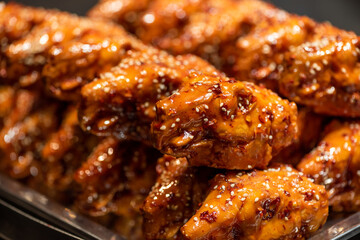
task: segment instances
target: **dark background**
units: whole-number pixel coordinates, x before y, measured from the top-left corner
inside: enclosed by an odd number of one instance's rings
[[[273,4],[290,12],[309,16],[318,21],[329,21],[334,25],[343,29],[355,31],[358,34],[360,34],[360,0],[285,0],[270,0]],[[18,0],[15,2],[23,3],[27,5],[38,6],[49,8],[55,8],[83,15],[94,5],[96,4],[97,0]]]

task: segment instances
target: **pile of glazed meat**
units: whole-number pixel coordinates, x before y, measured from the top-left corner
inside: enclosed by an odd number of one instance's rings
[[[14,3],[0,4],[0,169],[4,173],[109,227],[130,239],[304,239],[315,233],[326,221],[329,212],[354,212],[360,210],[360,123],[357,119],[360,115],[360,38],[353,33],[340,30],[327,23],[317,23],[308,18],[289,14],[267,3],[256,0],[101,0],[89,13],[89,17],[80,17],[62,12],[22,6]]]

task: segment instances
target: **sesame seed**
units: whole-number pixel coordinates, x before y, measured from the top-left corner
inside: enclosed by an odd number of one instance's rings
[[[263,125],[259,123],[257,126],[259,128]]]
[[[164,125],[163,124],[160,128],[160,130],[166,130],[166,126]]]
[[[233,205],[232,201],[229,201],[228,203],[231,207]]]
[[[286,220],[284,221],[288,221],[289,220],[288,217],[283,218]]]
[[[232,196],[234,196],[234,191],[231,191],[230,194]]]
[[[208,105],[204,105],[205,110],[206,109],[209,109]]]
[[[176,126],[174,122],[171,126],[173,128]]]
[[[220,109],[225,112],[226,112],[226,109],[223,107]]]
[[[219,199],[221,198],[221,195],[217,195],[216,198]]]
[[[176,122],[180,122],[180,118],[176,118],[175,122],[176,120]]]
[[[197,222],[198,220],[198,218],[196,217],[194,217],[194,221]]]
[[[220,108],[221,107],[225,104],[221,102],[220,104]]]
[[[215,188],[213,189],[217,189],[218,187],[218,185],[217,185],[213,187]]]
[[[255,197],[255,203],[259,201],[259,200],[258,196],[256,199]]]
[[[223,184],[221,187],[222,190],[225,190],[225,186]]]
[[[234,186],[235,188],[235,184],[233,183],[229,186],[233,188]]]
[[[196,108],[196,112],[199,112],[199,108],[197,106]]]
[[[195,137],[192,135],[190,135],[189,138],[192,139]]]
[[[204,118],[204,122],[208,122],[208,118]]]
[[[210,205],[209,208],[212,209],[213,207],[213,205]]]
[[[315,197],[318,202],[320,198],[319,195],[316,194]]]
[[[253,167],[250,165],[248,165],[248,169],[251,169]]]
[[[274,138],[273,137],[272,135],[269,135],[269,138],[270,140]]]

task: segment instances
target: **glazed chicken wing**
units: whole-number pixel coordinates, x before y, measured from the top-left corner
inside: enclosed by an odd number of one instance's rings
[[[91,136],[82,131],[78,123],[78,119],[76,106],[69,106],[62,115],[61,124],[55,131],[48,136],[42,146],[40,153],[41,161],[41,167],[39,171],[40,176],[31,181],[29,184],[40,191],[45,193],[53,198],[65,203],[72,201],[75,193],[73,191],[75,184],[73,176],[76,169],[80,167],[81,163],[85,161],[91,150],[97,143],[97,140],[95,136]]]
[[[55,115],[57,107],[54,103],[49,105],[30,114],[20,121],[17,122],[12,125],[6,126],[0,131],[0,148],[4,155],[2,161],[5,161],[5,167],[4,171],[14,178],[24,178],[32,175],[35,176],[40,172],[39,166],[40,154],[42,145],[49,134],[56,128],[57,122]]]
[[[269,90],[255,86],[251,83],[241,82],[226,78],[193,73],[179,92],[157,103],[157,118],[152,124],[152,134],[156,147],[165,153],[179,157],[187,157],[192,166],[205,166],[229,169],[242,169],[265,168],[271,159],[275,155],[283,148],[291,144],[297,133],[297,110],[295,104],[282,99]]]
[[[15,41],[20,39],[27,34],[33,27],[42,22],[47,18],[56,13],[56,11],[47,10],[38,8],[27,7],[14,3],[7,3],[9,4],[0,3],[0,37],[1,41],[0,46],[1,46],[0,55],[0,78],[1,82],[10,83],[12,84],[18,82],[23,86],[27,86],[39,79],[39,72],[26,66],[25,64],[18,62],[10,62],[5,53],[9,45]]]
[[[93,151],[89,157],[75,173],[75,179],[82,187],[82,193],[78,198],[76,205],[82,211],[93,216],[99,216],[104,215],[110,212],[121,213],[124,215],[129,215],[128,205],[117,204],[118,199],[130,194],[147,194],[154,182],[155,171],[147,171],[148,168],[154,165],[156,158],[159,154],[153,149],[143,146],[139,143],[120,143],[116,138],[108,137],[103,140]],[[134,208],[140,203],[138,202]]]
[[[355,117],[360,117],[360,89],[359,38],[356,34],[338,29],[327,23],[318,23],[306,17],[301,17],[284,12],[265,2],[254,0],[244,0],[240,1],[232,0],[215,1],[193,0],[155,0],[144,9],[131,9],[132,13],[138,16],[128,23],[130,31],[134,32],[140,39],[177,54],[193,53],[208,60],[230,76],[238,79],[262,84],[295,102],[309,107],[318,113],[336,116]],[[108,8],[99,13],[95,16],[110,19],[121,24],[127,12],[125,11],[115,13]],[[121,5],[124,0],[110,1]],[[106,1],[102,1],[99,6],[104,5]]]
[[[191,70],[219,74],[216,69],[204,61],[194,56],[188,55],[174,57],[162,51],[157,50],[150,47],[147,51],[141,51],[137,52],[129,51],[119,65],[108,72],[103,74],[100,78],[84,86],[82,90],[82,104],[80,108],[80,118],[83,128],[97,135],[104,136],[114,135],[121,139],[149,140],[149,130],[151,122],[155,117],[155,103],[159,100],[169,96],[176,91],[180,87]]]
[[[328,24],[318,24],[314,30],[314,33],[309,40],[298,46],[290,49],[285,55],[286,63],[280,83],[280,93],[292,100],[300,104],[306,105],[312,108],[317,112],[336,116],[359,117],[360,101],[360,49],[360,38],[353,33],[340,30]]]
[[[71,15],[68,20],[73,22],[79,26],[69,26],[62,31],[73,31],[73,29],[81,29],[81,33],[73,39],[59,43],[50,48],[48,52],[48,63],[45,65],[42,73],[46,79],[47,87],[52,94],[61,99],[66,100],[79,100],[80,92],[81,87],[95,78],[108,71],[114,66],[116,66],[129,50],[138,51],[146,47],[136,39],[132,37],[121,28],[110,24],[99,21],[93,21],[83,18],[78,19]],[[57,33],[61,30],[57,28],[53,30]]]
[[[179,237],[179,229],[194,213],[202,199],[208,187],[208,180],[214,175],[214,171],[210,169],[190,167],[185,158],[176,158],[166,155],[158,160],[157,171],[159,176],[149,195],[148,195],[143,204],[142,209],[144,219],[143,228],[145,239],[167,239]]]
[[[141,239],[141,225],[139,208],[150,190],[155,181],[156,176],[155,167],[156,160],[160,155],[156,150],[143,145],[140,143],[130,142],[122,143],[113,137],[109,137],[102,140],[94,149],[92,153],[88,158],[76,172],[74,178],[80,185],[80,191],[75,202],[75,207],[83,213],[95,217],[115,215],[117,223],[115,226],[118,231],[129,239]]]
[[[143,10],[145,10],[152,1],[148,0],[139,0],[135,1],[131,0],[121,0],[123,1],[115,0],[100,0],[99,3],[90,10],[88,15],[94,18],[104,19],[108,20],[112,20],[118,22],[127,29],[131,31],[131,25],[138,21],[139,13]]]
[[[74,100],[79,98],[78,92],[83,85],[97,77],[103,72],[118,64],[125,52],[131,49],[140,49],[146,47],[127,33],[119,26],[99,20],[92,20],[61,12],[29,8],[20,6],[12,7],[11,4],[4,7],[10,13],[0,17],[0,21],[3,20],[5,25],[9,14],[13,15],[26,24],[30,25],[22,35],[17,34],[17,37],[3,47],[4,51],[1,55],[4,71],[12,71],[13,76],[8,76],[4,73],[8,79],[14,78],[19,80],[21,85],[33,83],[41,77],[45,78],[49,91],[58,98],[66,100]],[[15,35],[10,31],[16,31],[16,25],[13,30],[11,26],[6,26],[9,30],[3,30],[3,39],[7,39],[7,35]],[[40,11],[39,19],[33,19],[32,15],[36,13]],[[27,12],[29,17],[22,16]]]
[[[303,239],[318,229],[325,223],[328,213],[328,206],[327,193],[323,186],[314,184],[300,173],[288,166],[283,165],[269,168],[263,171],[255,171],[247,173],[237,172],[230,172],[224,175],[220,174],[214,178],[211,189],[205,200],[195,214],[181,229],[182,234],[188,239]]]
[[[332,208],[332,210],[340,212],[347,211],[359,211],[360,207],[360,126],[358,122],[344,122],[334,121],[327,127],[325,136],[315,149],[310,153],[304,157],[297,167],[303,173],[310,178],[314,179],[314,183],[324,185],[329,194],[329,204]]]
[[[287,147],[283,149],[276,155],[272,161],[286,164],[290,164],[296,166],[306,154],[312,150],[316,145],[320,139],[323,128],[323,126],[326,121],[325,117],[314,113],[308,108],[304,107],[300,107],[298,110],[297,124],[298,128],[298,137],[294,139],[293,143]]]

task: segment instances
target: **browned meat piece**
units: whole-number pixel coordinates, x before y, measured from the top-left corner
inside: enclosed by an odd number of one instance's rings
[[[38,79],[38,72],[29,70],[24,64],[18,63],[9,63],[7,58],[4,52],[12,42],[18,40],[28,33],[35,25],[39,24],[51,15],[56,13],[56,11],[52,11],[36,8],[26,7],[13,3],[3,4],[5,3],[0,3],[0,37],[1,41],[0,44],[1,48],[0,53],[0,79],[2,82],[13,83],[19,81],[21,85],[29,85]],[[29,74],[22,77],[18,80],[19,75]]]
[[[81,163],[85,161],[93,147],[96,145],[97,141],[96,137],[90,136],[82,131],[78,123],[77,110],[75,106],[70,106],[65,112],[61,125],[56,132],[52,133],[47,139],[41,151],[41,166],[42,178],[38,177],[29,184],[37,189],[58,200],[64,201],[71,201],[74,196],[74,180],[73,176],[76,169],[80,167]],[[66,195],[64,199],[62,195]]]
[[[229,75],[241,80],[252,81],[258,84],[262,84],[297,103],[308,106],[318,113],[336,116],[355,117],[360,117],[360,66],[359,62],[360,48],[359,37],[353,33],[340,30],[326,23],[317,23],[306,17],[301,17],[284,12],[267,3],[256,0],[225,0],[221,1],[213,0],[155,0],[145,8],[131,9],[132,15],[142,15],[128,22],[128,28],[144,41],[152,43],[161,48],[177,54],[193,53],[207,59]],[[124,9],[120,12],[115,12],[105,7],[101,12],[97,12],[96,16],[106,18],[123,24],[125,15],[129,13]],[[125,0],[111,0],[112,4],[121,5]],[[105,0],[99,6],[107,4]]]
[[[313,179],[315,183],[324,185],[329,194],[329,204],[332,208],[332,210],[340,212],[347,211],[360,211],[360,126],[358,122],[344,122],[334,121],[327,127],[325,136],[316,148],[301,161],[297,168],[307,176]]]
[[[165,239],[176,238],[180,227],[193,215],[199,204],[202,200],[208,188],[208,182],[214,174],[211,169],[191,168],[185,158],[176,158],[166,155],[158,160],[157,171],[159,175],[155,185],[143,204],[142,209],[144,220],[143,227],[145,239]]]
[[[310,109],[305,107],[306,108],[300,108],[298,112],[297,124],[298,128],[298,138],[296,138],[292,144],[280,151],[280,153],[274,157],[273,162],[277,162],[286,164],[290,164],[296,166],[306,154],[312,150],[316,145],[320,139],[320,138],[325,120],[325,117],[313,113]]]
[[[13,103],[16,91],[14,87],[10,86],[2,85],[0,85],[0,129],[1,129],[4,123],[3,122],[3,118],[7,116],[11,111],[13,107]]]
[[[104,139],[93,151],[89,157],[75,173],[75,180],[81,185],[82,191],[77,200],[76,206],[84,213],[94,216],[99,216],[104,215],[110,212],[120,215],[128,216],[133,214],[133,211],[137,209],[155,181],[155,171],[151,169],[156,167],[154,165],[156,159],[160,154],[153,149],[144,146],[140,143],[121,143],[114,138],[110,137]]]
[[[129,30],[131,29],[131,25],[135,23],[139,17],[139,13],[147,7],[152,1],[148,0],[139,0],[135,1],[131,0],[121,0],[123,1],[115,0],[100,0],[98,4],[92,8],[88,15],[94,18],[102,18],[108,20],[115,20],[120,23],[123,26]]]
[[[353,33],[340,30],[328,24],[317,25],[314,34],[310,40],[297,47],[292,48],[286,55],[286,66],[280,84],[280,90],[281,94],[300,104],[303,104],[313,108],[316,112],[339,116],[359,117],[360,109],[360,60],[360,38]]]
[[[22,120],[12,125],[4,127],[0,133],[0,148],[4,154],[3,161],[5,161],[5,167],[4,171],[12,177],[15,178],[24,178],[30,176],[35,176],[40,173],[41,164],[39,165],[40,158],[39,156],[44,142],[48,135],[55,130],[57,122],[56,115],[55,115],[57,107],[53,104],[50,104],[46,107],[44,107],[27,116]]]
[[[110,24],[106,24],[102,22],[88,20],[83,18],[78,19],[71,15],[68,20],[80,25],[76,27],[81,29],[82,33],[74,39],[57,44],[50,49],[48,53],[48,63],[44,66],[43,74],[46,78],[47,86],[51,93],[57,97],[64,100],[75,100],[79,99],[79,93],[82,86],[110,69],[119,63],[129,50],[138,51],[146,47],[133,37],[132,37],[121,28]],[[73,26],[68,26],[62,31],[72,31],[77,28]],[[53,30],[57,33],[62,30],[56,28]]]
[[[67,13],[24,7],[10,4],[4,7],[7,14],[1,15],[0,20],[0,27],[2,22],[6,26],[0,36],[5,45],[1,59],[1,65],[4,70],[4,78],[14,79],[19,81],[22,86],[31,84],[44,75],[48,88],[55,96],[65,100],[73,100],[78,98],[78,92],[83,85],[97,77],[103,72],[108,70],[113,66],[117,64],[126,51],[133,49],[137,50],[145,47],[145,46],[125,32],[121,27],[98,20],[92,20],[75,16]],[[8,24],[8,15],[12,16],[24,25],[28,25],[26,33],[20,34],[15,34],[17,31],[17,25],[13,26],[13,30]],[[7,42],[7,35],[16,35],[12,42]],[[38,19],[33,19],[32,14],[35,14],[40,11]],[[26,11],[30,16],[25,16]],[[10,77],[7,72],[11,71]]]
[[[3,121],[4,127],[12,127],[13,125],[27,117],[30,113],[37,109],[40,104],[40,100],[41,94],[37,89],[24,89],[12,87],[13,96],[3,103],[2,107],[3,111],[8,111],[6,115],[3,117]]]
[[[269,90],[255,86],[251,83],[236,81],[232,79],[204,75],[193,73],[182,89],[176,94],[157,102],[157,118],[152,125],[152,132],[156,147],[165,153],[179,157],[187,157],[192,166],[205,166],[229,169],[242,169],[265,168],[272,157],[285,147],[291,144],[297,132],[296,122],[297,118],[297,110],[295,104],[282,99]]]
[[[282,166],[272,167],[263,171],[253,171],[248,173],[236,172],[230,172],[224,175],[220,174],[214,178],[210,192],[196,214],[180,229],[186,239],[303,239],[308,237],[323,225],[327,219],[328,211],[328,203],[326,189],[322,186],[314,184],[300,173],[288,166]]]
[[[103,74],[102,77],[84,86],[82,90],[82,105],[80,108],[80,119],[83,128],[97,135],[102,136],[114,135],[121,139],[149,140],[149,130],[151,121],[155,119],[155,103],[159,100],[169,96],[173,93],[181,86],[191,70],[201,71],[210,73],[219,74],[212,66],[200,59],[194,56],[188,55],[174,57],[162,51],[157,50],[151,47],[147,51],[135,52],[129,51],[126,56],[117,67],[115,67],[109,72]]]

